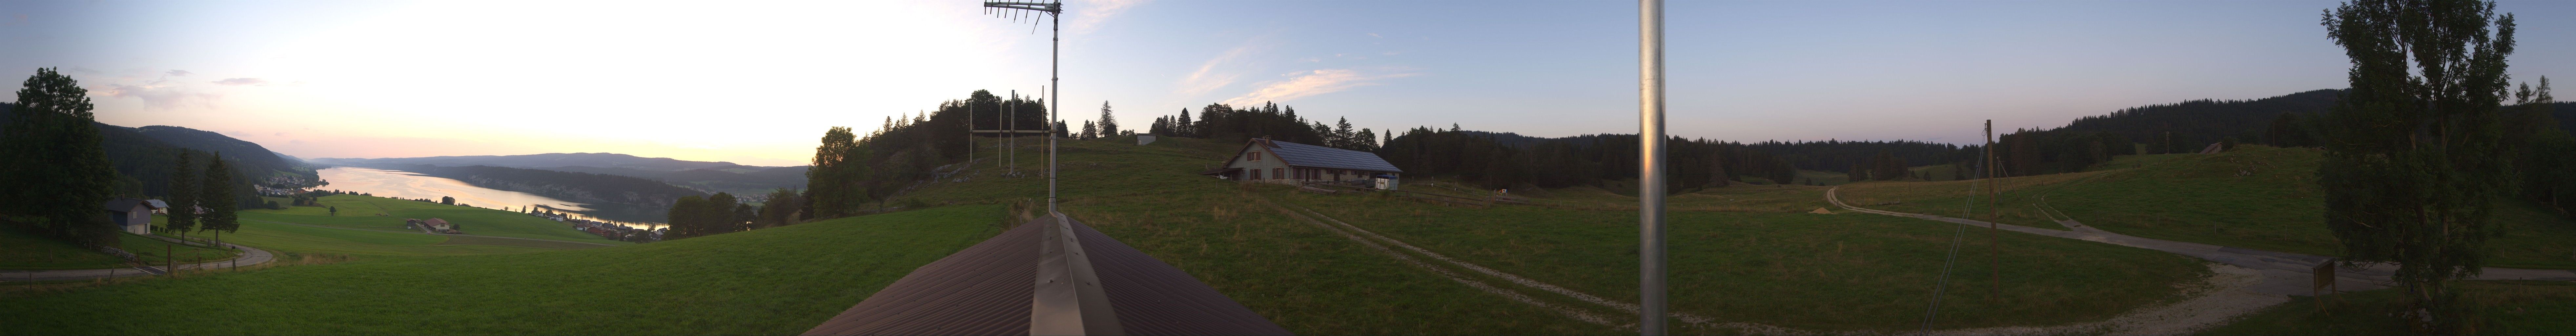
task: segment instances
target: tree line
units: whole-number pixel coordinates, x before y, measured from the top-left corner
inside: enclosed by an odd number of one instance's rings
[[[1265,103],[1259,106],[1237,107],[1218,102],[1201,107],[1195,118],[1188,109],[1182,109],[1178,114],[1159,117],[1148,126],[1148,133],[1164,136],[1239,140],[1257,138],[1361,151],[1376,151],[1382,144],[1377,131],[1369,128],[1356,128],[1345,118],[1339,118],[1332,125],[1299,116],[1293,106]]]

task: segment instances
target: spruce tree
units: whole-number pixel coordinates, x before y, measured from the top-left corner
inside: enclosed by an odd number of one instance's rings
[[[197,228],[199,215],[196,211],[200,206],[197,200],[200,196],[197,190],[202,187],[198,183],[199,175],[193,161],[193,150],[180,150],[177,155],[175,167],[166,183],[168,196],[165,202],[169,207],[164,230],[179,233],[183,242],[187,232]]]
[[[202,207],[206,208],[206,212],[198,217],[200,230],[211,231],[218,233],[216,241],[220,244],[220,233],[233,232],[238,230],[237,208],[240,202],[234,188],[233,171],[222,158],[221,153],[215,153],[209,157],[209,164],[203,173],[198,201]]]
[[[104,138],[94,125],[93,103],[76,81],[49,68],[39,68],[17,92],[14,117],[0,132],[0,163],[0,194],[0,213],[21,215],[19,223],[53,238],[88,246],[115,244],[115,229],[100,213],[100,204],[114,195],[116,175],[101,143]]]
[[[2485,261],[2486,240],[2497,235],[2492,216],[2493,200],[2505,187],[2499,104],[2505,100],[2507,58],[2513,51],[2515,26],[2512,14],[2497,15],[2494,2],[2455,0],[2353,0],[2322,15],[2330,39],[2347,51],[2349,88],[2326,116],[2324,155],[2317,172],[2326,200],[2325,222],[2341,244],[2342,260],[2348,267],[2382,262],[2399,264],[2392,277],[2410,307],[2400,317],[2442,334],[2462,331],[2465,310],[2448,282],[2478,275]]]
[[[1103,136],[1115,136],[1119,134],[1119,130],[1118,125],[1112,113],[1111,107],[1109,101],[1104,101],[1101,110],[1101,115],[1098,121],[1099,134]]]

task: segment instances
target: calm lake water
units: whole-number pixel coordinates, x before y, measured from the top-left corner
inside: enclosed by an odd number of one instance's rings
[[[422,175],[405,171],[351,167],[335,167],[316,171],[320,178],[329,183],[316,189],[337,190],[355,193],[367,193],[375,196],[408,199],[438,199],[442,197],[454,197],[457,203],[486,208],[504,208],[515,211],[530,206],[553,209],[560,213],[569,213],[573,217],[650,229],[664,226],[665,213],[623,204],[591,204],[562,200],[534,194],[485,188],[454,179]]]

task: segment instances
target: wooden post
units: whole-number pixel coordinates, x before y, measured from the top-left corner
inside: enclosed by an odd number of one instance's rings
[[[2331,314],[2327,309],[2326,294],[2338,293],[2334,262],[2330,260],[2312,268],[2312,298],[2315,302],[2318,313],[2323,314]]]
[[[2000,185],[1994,183],[1996,175],[2002,171],[1999,159],[1994,157],[1995,152],[1991,120],[1988,119],[1985,126],[1986,148],[1989,172],[1987,178],[1989,187],[1987,191],[1990,199],[1990,210],[1987,219],[1990,230],[1990,264],[1991,276],[1990,301],[2000,301],[2000,267],[1999,228],[1995,222],[1999,220],[2000,198],[1999,193]]]
[[[169,269],[174,270],[176,269],[175,262],[175,247],[176,243],[165,242],[165,264],[169,266]],[[175,275],[167,272],[165,272],[165,275]]]

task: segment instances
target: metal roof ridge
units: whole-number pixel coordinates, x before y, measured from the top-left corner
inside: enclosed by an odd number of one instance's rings
[[[1052,213],[1051,223],[1044,224],[1038,257],[1038,264],[1032,296],[1028,331],[1030,335],[1121,335],[1125,334],[1088,255],[1077,236],[1062,213]]]

